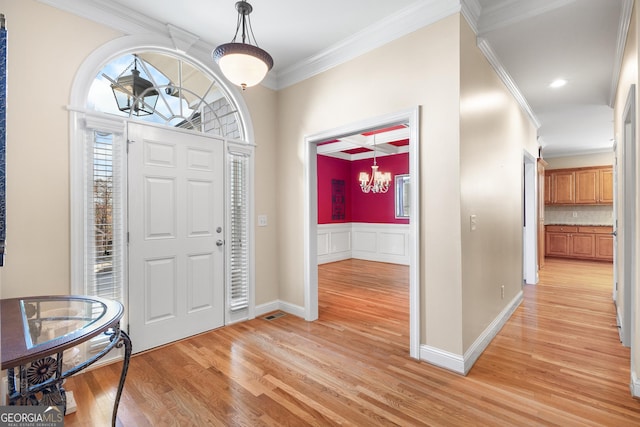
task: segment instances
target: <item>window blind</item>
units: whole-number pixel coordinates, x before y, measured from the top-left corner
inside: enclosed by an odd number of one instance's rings
[[[232,312],[248,308],[249,298],[249,239],[248,232],[249,223],[248,177],[248,155],[243,153],[232,153],[228,154],[230,159],[229,172],[230,234],[229,262],[228,264],[230,272],[228,294],[228,308]]]
[[[122,156],[118,155],[120,138],[115,138],[112,133],[94,130],[88,133],[92,140],[88,147],[88,170],[93,172],[87,174],[87,239],[86,246],[87,266],[85,286],[87,295],[103,297],[124,303],[124,241],[122,195]],[[92,339],[88,350],[91,354],[100,351],[109,340],[105,335]]]

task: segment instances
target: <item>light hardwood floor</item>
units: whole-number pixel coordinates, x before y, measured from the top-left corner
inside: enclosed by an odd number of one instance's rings
[[[548,259],[538,286],[524,286],[524,301],[465,378],[408,357],[408,267],[351,260],[319,266],[320,290],[320,320],[310,323],[289,314],[271,321],[260,318],[214,331],[132,357],[117,422],[125,426],[268,426],[341,425],[374,426],[382,425],[495,426],[640,426],[640,401],[631,397],[629,389],[629,352],[618,340],[611,294],[611,264]],[[108,425],[120,367],[118,363],[78,375],[67,382],[66,388],[74,392],[78,407],[77,413],[65,417],[65,427]]]

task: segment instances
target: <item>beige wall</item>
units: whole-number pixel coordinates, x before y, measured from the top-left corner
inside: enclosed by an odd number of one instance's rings
[[[626,42],[622,66],[616,94],[614,109],[614,120],[615,138],[618,143],[618,176],[624,176],[624,160],[620,155],[623,138],[623,113],[631,85],[636,84],[635,94],[636,98],[635,106],[636,136],[635,144],[637,148],[640,138],[640,133],[638,129],[640,114],[638,95],[638,68],[639,64],[638,47],[638,27],[640,18],[637,10],[638,4],[635,0],[628,36]],[[636,315],[636,321],[635,334],[632,345],[632,366],[635,366],[635,374],[640,376],[640,334],[637,333],[640,329],[640,292],[636,292],[635,299],[632,303],[632,308]],[[640,229],[640,217],[637,213],[636,236],[629,236],[625,231],[623,216],[618,214],[618,235],[633,239],[637,242],[639,238],[638,233]],[[627,202],[622,191],[622,179],[618,179],[618,205],[623,206]],[[623,277],[624,265],[622,257],[618,257],[618,277]],[[640,196],[637,191],[635,200],[627,201],[635,204],[635,211],[640,213]],[[629,297],[623,293],[619,287],[618,301],[620,306],[624,304],[624,299]],[[640,171],[640,150],[638,150],[635,158],[636,171]],[[640,282],[640,269],[636,269],[636,276],[635,281],[637,290]],[[618,253],[622,253],[624,240],[618,238]],[[639,259],[635,259],[636,265],[640,265]]]
[[[522,289],[523,268],[522,263],[523,249],[522,204],[523,148],[535,157],[537,153],[536,129],[506,88],[477,46],[475,35],[463,19],[461,30],[461,208],[463,302],[463,343],[465,352],[506,306]],[[470,215],[476,215],[477,230],[470,231]],[[505,287],[504,299],[501,296],[501,286]]]
[[[43,294],[66,294],[70,292],[69,115],[65,108],[69,104],[71,88],[78,69],[88,55],[105,43],[121,36],[118,32],[32,0],[11,1],[0,0],[0,11],[6,15],[9,34],[7,128],[7,203],[8,239],[6,266],[0,269],[1,297],[8,297]],[[275,151],[276,94],[268,89],[259,87],[243,93],[252,118],[256,145],[256,213],[268,214],[269,226],[256,228],[256,305],[271,302],[278,299],[276,207],[273,194],[275,186]]]
[[[585,167],[594,166],[612,165],[615,157],[613,151],[609,152],[597,153],[574,156],[570,156],[545,158],[547,165],[546,170],[567,168]]]
[[[277,141],[276,137],[277,109],[277,97],[276,92],[261,86],[255,86],[241,93],[248,106],[253,125],[256,146],[255,153],[255,213],[254,218],[258,215],[267,215],[268,225],[264,227],[255,227],[255,280],[256,284],[255,301],[257,306],[279,300],[278,275],[278,258],[277,246],[278,236],[276,188]]]
[[[278,162],[279,205],[292,208],[279,212],[281,299],[297,305],[303,305],[303,206],[304,136],[416,105],[421,105],[420,162],[421,184],[421,312],[422,332],[421,343],[457,354],[464,352],[521,288],[522,278],[521,175],[524,146],[536,154],[535,131],[476,46],[474,34],[460,15],[454,15],[336,68],[279,92]],[[493,99],[496,94],[500,103],[496,109],[475,110],[474,103],[483,96]],[[472,210],[479,215],[480,231],[473,235],[468,233],[468,215]],[[503,283],[508,291],[502,301],[497,283]]]
[[[69,117],[65,108],[69,102],[71,85],[79,65],[97,46],[119,35],[114,31],[31,0],[12,1],[4,0],[0,3],[0,10],[6,15],[8,34],[7,158],[7,252],[5,267],[0,268],[2,298],[28,295],[49,294],[66,294],[70,292],[69,141]]]
[[[288,207],[280,210],[278,218],[280,267],[280,298],[292,304],[303,305],[303,273],[304,191],[303,184],[305,136],[365,119],[421,105],[420,159],[421,187],[421,267],[423,274],[421,281],[422,342],[456,353],[461,354],[461,305],[459,197],[459,73],[459,18],[456,14],[342,65],[279,92],[278,142],[278,205]]]

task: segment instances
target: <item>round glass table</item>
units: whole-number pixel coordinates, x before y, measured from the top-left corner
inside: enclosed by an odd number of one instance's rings
[[[107,354],[114,348],[124,348],[124,361],[113,409],[111,424],[115,426],[118,407],[125,381],[132,349],[131,341],[126,333],[120,329],[120,323],[124,310],[121,303],[103,298],[88,296],[40,296],[0,300],[1,344],[1,370],[7,370],[9,405],[35,405],[62,406],[66,412],[66,395],[62,384],[64,379],[86,368]],[[107,338],[107,345],[90,358],[78,363],[74,360],[69,361],[69,351],[84,342],[101,335]]]

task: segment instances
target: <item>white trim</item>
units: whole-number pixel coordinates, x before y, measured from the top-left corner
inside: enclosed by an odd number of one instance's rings
[[[510,318],[515,311],[522,302],[524,297],[523,292],[521,290],[488,326],[478,338],[474,342],[464,354],[464,376],[468,373],[479,357]]]
[[[570,4],[575,3],[576,0],[547,0],[543,2],[521,1],[520,2],[512,1],[494,2],[488,7],[482,8],[482,15],[478,24],[480,34],[486,33],[500,29],[505,28],[541,15],[550,11],[558,9]]]
[[[317,240],[318,250],[317,248],[318,265],[322,264],[344,260],[352,258],[353,237],[352,232],[352,223],[338,223],[334,224],[319,224],[317,228],[318,235]],[[341,246],[341,243],[346,245],[346,247]]]
[[[420,255],[420,183],[419,158],[420,106],[414,108],[367,119],[351,124],[325,131],[305,137],[304,144],[305,155],[304,168],[304,288],[305,320],[312,321],[318,319],[317,217],[317,143],[330,139],[342,137],[387,126],[408,123],[410,129],[409,158],[409,172],[411,176],[411,212],[409,252],[410,254],[410,357],[419,358],[420,350]]]
[[[567,157],[572,157],[578,155],[600,154],[605,153],[610,153],[614,150],[613,145],[602,148],[596,148],[588,150],[582,150],[577,154],[576,151],[562,150],[557,150],[550,153],[544,150],[544,146],[542,147],[544,152],[544,159]]]
[[[640,379],[636,371],[632,369],[631,376],[631,380],[630,387],[631,393],[633,397],[640,398]]]
[[[304,318],[305,314],[305,308],[297,305],[291,304],[287,302],[279,300],[275,300],[268,303],[262,304],[255,307],[255,317],[257,317],[279,310],[298,317]]]
[[[437,348],[426,345],[420,345],[420,359],[436,366],[438,366],[459,374],[464,374],[465,369],[465,365],[463,356],[445,351]]]
[[[634,0],[623,0],[622,3],[620,19],[618,29],[618,34],[616,44],[616,51],[610,89],[609,106],[613,108],[615,105],[615,100],[617,93],[617,89],[619,82],[620,73],[624,56],[624,51],[631,21]]]
[[[282,89],[326,71],[417,30],[432,24],[444,18],[460,11],[460,2],[456,0],[424,0],[415,3],[362,30],[306,59],[279,71],[277,75],[277,89]]]
[[[112,40],[94,50],[81,64],[75,77],[71,92],[69,110],[84,110],[91,86],[96,76],[105,65],[121,56],[146,51],[161,53],[187,61],[204,73],[213,78],[224,92],[229,95],[229,100],[237,110],[240,117],[244,138],[250,145],[254,143],[253,125],[250,117],[249,110],[239,89],[233,85],[229,84],[222,78],[218,70],[213,68],[209,55],[200,51],[192,51],[188,55],[176,50],[174,46],[174,41],[169,37],[164,35],[142,34],[141,35],[125,36]]]
[[[523,228],[523,270],[525,283],[533,285],[538,284],[538,264],[537,260],[538,250],[538,208],[539,204],[537,187],[536,183],[537,179],[537,159],[525,150],[523,152],[524,177],[522,194],[524,207],[523,214],[523,223],[527,224]]]
[[[406,265],[410,265],[409,247],[411,228],[409,224],[384,223],[337,223],[335,224],[319,224],[317,228],[318,264],[323,264],[352,258],[372,261]]]
[[[466,376],[479,357],[506,323],[523,300],[523,293],[521,290],[516,296],[489,325],[462,356],[457,354],[426,345],[420,346],[420,359],[427,362],[435,365]]]
[[[521,91],[502,64],[486,39],[478,37],[477,42],[478,47],[492,66],[499,77],[506,86],[509,91],[518,103],[523,111],[529,116],[534,126],[538,129],[541,125]]]
[[[383,224],[361,223],[352,223],[352,257],[358,259],[399,264],[410,265],[409,252],[409,244],[411,232],[410,224]],[[402,239],[401,245],[391,245],[385,244],[385,240],[389,241],[395,237]]]

